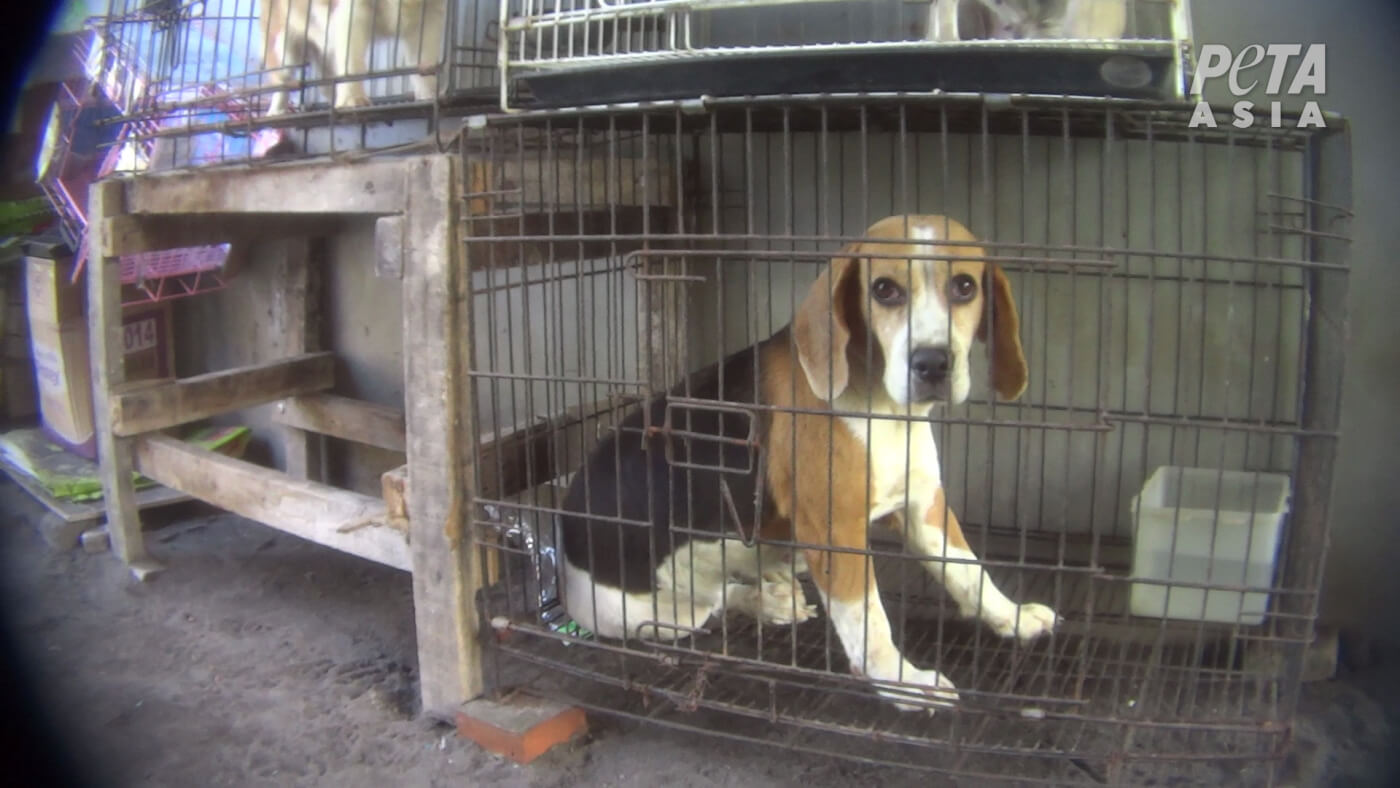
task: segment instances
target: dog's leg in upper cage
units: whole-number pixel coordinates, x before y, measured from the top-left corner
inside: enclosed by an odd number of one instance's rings
[[[433,70],[432,74],[418,73],[411,78],[415,100],[428,101],[437,98],[439,87],[437,71],[442,62],[446,21],[446,3],[424,3],[421,13],[421,20],[413,20],[418,23],[408,29],[404,41],[410,61],[421,71]]]
[[[374,8],[371,4],[350,2],[337,5],[331,15],[329,40],[324,60],[329,66],[328,76],[339,78],[366,73],[370,47],[373,41]],[[332,84],[334,106],[338,108],[349,108],[369,106],[370,102],[363,80],[351,80]]]
[[[958,20],[960,0],[931,0],[926,33],[926,39],[936,41],[960,41],[959,20]]]
[[[278,116],[286,113],[288,106],[288,93],[287,80],[280,64],[276,65],[269,63],[267,68],[275,70],[268,71],[268,80],[277,88],[272,95],[268,105],[267,114],[271,116]]]
[[[259,18],[264,45],[263,64],[268,82],[276,88],[270,99],[266,114],[273,116],[285,114],[288,108],[289,77],[286,70],[288,62],[299,61],[298,53],[306,52],[305,42],[285,29],[283,24],[272,25],[273,20],[279,23],[286,21],[279,17],[268,17],[277,13],[277,9],[264,7]]]
[[[1019,604],[1010,599],[999,589],[971,550],[955,515],[947,505],[941,488],[932,503],[922,515],[908,524],[907,531],[914,548],[922,555],[950,559],[946,561],[935,560],[926,562],[926,567],[945,587],[965,616],[982,620],[1000,635],[1029,641],[1053,630],[1058,620],[1057,614],[1048,606],[1037,603]]]
[[[1127,0],[1068,0],[1063,18],[1059,22],[1059,27],[1056,37],[1070,39],[1121,39],[1125,36],[1128,18]]]

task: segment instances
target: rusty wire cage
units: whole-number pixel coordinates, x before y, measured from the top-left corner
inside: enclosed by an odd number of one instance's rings
[[[492,629],[496,684],[527,683],[593,709],[724,736],[952,774],[1046,783],[1137,782],[1159,774],[1180,774],[1195,784],[1271,784],[1285,750],[1320,585],[1342,362],[1350,154],[1343,120],[1329,117],[1329,129],[1269,129],[1193,128],[1182,107],[1106,101],[798,97],[610,110],[538,111],[489,120],[464,138],[466,252],[472,271],[470,372],[475,440],[472,523],[488,584],[479,604]],[[933,716],[897,710],[852,671],[828,612],[795,626],[763,624],[736,612],[646,638],[599,637],[578,622],[576,599],[561,598],[559,526],[568,486],[600,442],[629,429],[668,440],[666,473],[621,478],[617,485],[667,505],[692,480],[704,435],[683,426],[707,413],[762,420],[783,409],[752,395],[710,401],[686,394],[685,377],[772,335],[788,323],[812,280],[878,219],[899,214],[943,214],[964,223],[1013,284],[1030,379],[1019,402],[995,402],[977,374],[968,400],[912,420],[932,424],[946,495],[979,562],[1012,600],[1048,604],[1061,614],[1055,633],[1025,644],[966,618],[902,542],[874,529],[867,545],[898,650],[914,665],[939,671],[960,689],[959,702]],[[1148,525],[1154,473],[1176,489],[1204,484],[1208,492]],[[1241,525],[1234,508],[1283,525],[1251,548],[1219,535]],[[1138,552],[1166,533],[1177,568],[1156,576]],[[648,527],[604,512],[592,529]],[[724,543],[738,550],[746,537],[741,526]],[[815,452],[796,463],[837,463]],[[1207,528],[1186,528],[1189,508]],[[808,577],[805,595],[822,607]]]
[[[540,108],[711,96],[772,95],[806,91],[816,84],[825,92],[931,91],[1036,94],[1171,99],[1186,96],[1193,63],[1190,0],[1000,0],[996,3],[959,0],[511,0],[501,3],[498,40],[502,107]]]
[[[459,112],[493,101],[496,93],[496,4],[487,0],[346,0],[332,4],[303,0],[108,0],[107,13],[92,20],[97,34],[86,66],[122,111],[122,151],[118,172],[130,173],[304,155],[387,148],[425,138],[448,106]]]

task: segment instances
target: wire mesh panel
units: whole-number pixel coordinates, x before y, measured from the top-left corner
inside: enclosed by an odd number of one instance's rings
[[[718,95],[760,95],[805,92],[802,87],[819,83],[830,93],[892,91],[994,92],[1168,98],[1185,96],[1191,48],[1189,0],[885,0],[854,2],[840,0],[511,0],[501,3],[500,36],[501,96],[502,106],[568,106]]]
[[[480,0],[108,0],[106,13],[95,21],[100,34],[89,66],[124,112],[122,120],[132,129],[121,171],[144,171],[258,159],[275,154],[331,152],[382,147],[422,138],[441,106],[476,104],[495,95],[495,4]]]
[[[1190,128],[1187,112],[1138,104],[1019,101],[997,107],[953,99],[847,100],[827,97],[613,111],[535,112],[492,121],[464,139],[466,254],[472,268],[473,524],[489,583],[482,610],[497,632],[499,683],[525,680],[592,708],[806,750],[952,773],[1052,782],[1135,781],[1163,771],[1203,784],[1270,783],[1286,741],[1320,578],[1341,352],[1349,162],[1344,133]]]

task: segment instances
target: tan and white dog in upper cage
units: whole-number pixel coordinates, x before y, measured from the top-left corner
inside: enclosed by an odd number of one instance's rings
[[[1129,17],[1128,0],[931,0],[926,35],[926,39],[938,41],[956,41],[980,38],[989,39],[1073,39],[1118,40],[1126,36]]]
[[[773,624],[797,624],[816,614],[796,576],[809,570],[853,670],[902,708],[930,708],[957,700],[954,684],[938,672],[911,664],[896,648],[868,549],[871,526],[886,526],[905,536],[908,549],[947,590],[965,615],[978,617],[1000,635],[1030,640],[1054,630],[1058,615],[1044,604],[1016,604],[999,589],[978,561],[945,497],[938,453],[927,417],[936,405],[962,403],[970,394],[973,347],[980,341],[989,349],[991,388],[1005,400],[1022,395],[1028,375],[1010,281],[961,223],[939,216],[893,216],[871,226],[865,241],[843,248],[808,290],[787,328],[680,383],[631,416],[601,442],[570,484],[560,523],[564,605],[576,622],[604,637],[662,639],[688,636],[728,608]],[[683,397],[689,408],[666,415],[671,397]],[[752,534],[761,536],[754,548],[733,536]],[[768,542],[798,545],[798,556]],[[697,400],[716,402],[720,407],[693,407]],[[913,685],[918,699],[896,684]]]
[[[316,64],[322,78],[334,80],[369,73],[371,47],[376,39],[394,39],[403,50],[408,62],[423,72],[411,75],[415,99],[422,101],[437,97],[437,77],[431,72],[442,60],[448,0],[260,0],[259,26],[264,46],[263,62],[271,81],[281,88],[273,94],[267,114],[278,115],[287,112],[287,89],[293,81],[287,72],[303,64]],[[336,108],[368,107],[370,101],[362,81],[338,81],[326,86]]]

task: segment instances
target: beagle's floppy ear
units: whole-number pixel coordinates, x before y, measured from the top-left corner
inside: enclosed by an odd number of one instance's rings
[[[793,334],[798,357],[812,391],[824,401],[833,401],[845,391],[849,383],[850,372],[847,351],[852,332],[852,320],[860,318],[851,311],[859,308],[858,298],[853,297],[854,273],[861,268],[852,257],[844,256],[834,259],[811,286],[803,301],[799,304],[792,322]],[[853,251],[849,246],[843,253]]]
[[[999,266],[988,262],[984,275],[984,302],[983,313],[977,331],[977,338],[989,344],[991,385],[1001,399],[1010,401],[1019,398],[1027,386],[1028,368],[1019,336],[1019,318],[1009,280]]]

